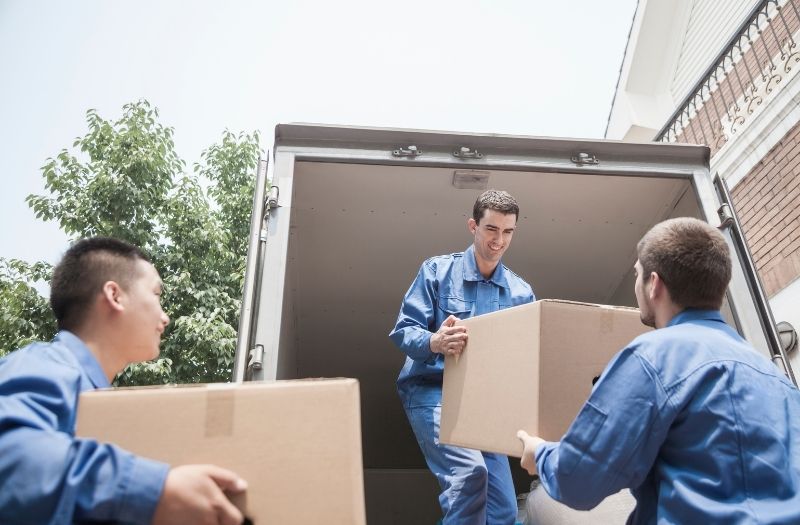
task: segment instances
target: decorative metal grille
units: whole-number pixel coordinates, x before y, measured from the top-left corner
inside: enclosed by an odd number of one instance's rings
[[[794,73],[793,68],[800,60],[800,50],[793,36],[800,26],[799,0],[763,0],[755,7],[741,28],[725,47],[721,53],[669,119],[653,140],[665,142],[685,142],[708,145],[715,151],[720,149],[746,122],[785,79]]]

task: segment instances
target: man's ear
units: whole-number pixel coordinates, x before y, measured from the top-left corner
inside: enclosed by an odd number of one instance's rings
[[[114,281],[108,281],[103,284],[101,291],[101,299],[104,304],[114,311],[122,311],[124,307],[121,301],[122,290],[118,283]]]
[[[648,294],[651,301],[661,297],[667,292],[664,282],[656,272],[651,272],[649,282],[649,287]]]
[[[478,225],[474,218],[469,218],[467,223],[470,233],[475,234]]]

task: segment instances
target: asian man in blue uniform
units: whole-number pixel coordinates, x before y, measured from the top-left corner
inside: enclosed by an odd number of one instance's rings
[[[60,331],[50,343],[34,343],[0,359],[0,523],[64,525],[79,523],[240,525],[244,518],[224,494],[245,491],[246,483],[231,471],[209,465],[189,465],[172,468],[165,464],[138,457],[115,446],[75,437],[75,421],[80,392],[109,386],[113,378],[129,364],[157,358],[161,335],[170,320],[160,306],[161,280],[155,268],[140,249],[116,239],[96,237],[79,241],[69,248],[53,272],[50,301]]]
[[[657,329],[638,337],[612,359],[567,433],[559,442],[550,442],[518,432],[524,446],[522,466],[540,477],[542,486],[552,498],[576,509],[591,509],[609,495],[629,487],[637,503],[627,523],[747,523],[800,524],[800,392],[770,360],[760,354],[723,320],[720,310],[732,272],[729,248],[721,232],[706,223],[693,218],[677,218],[655,225],[637,245],[635,292],[643,323]]]
[[[531,286],[501,263],[501,258],[510,245],[519,214],[518,203],[506,191],[488,190],[480,195],[474,204],[472,217],[466,223],[474,242],[463,252],[434,257],[424,261],[414,281],[404,298],[396,324],[390,335],[391,339],[407,356],[397,382],[398,391],[409,421],[428,466],[439,482],[441,489],[439,499],[444,525],[513,525],[517,513],[516,498],[507,456],[440,444],[438,440],[440,422],[444,355],[458,355],[464,348],[468,335],[465,327],[453,325],[458,320],[534,301]]]

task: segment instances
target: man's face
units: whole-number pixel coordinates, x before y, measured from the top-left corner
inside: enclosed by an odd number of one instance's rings
[[[652,305],[649,299],[649,280],[646,284],[643,279],[643,270],[641,264],[637,258],[634,269],[636,279],[634,288],[637,301],[640,311],[640,317],[643,324],[655,328],[655,316]]]
[[[168,317],[161,307],[160,300],[162,288],[162,282],[158,273],[153,265],[139,258],[136,262],[136,271],[128,286],[124,288],[120,299],[124,301],[125,311],[120,334],[120,345],[126,348],[125,357],[130,362],[135,362],[151,360],[158,357],[161,336],[169,321]]]
[[[497,264],[510,245],[517,221],[515,214],[507,214],[494,210],[488,209],[483,212],[483,217],[478,224],[474,219],[470,218],[468,222],[470,230],[474,236],[474,244],[476,256],[490,263]]]

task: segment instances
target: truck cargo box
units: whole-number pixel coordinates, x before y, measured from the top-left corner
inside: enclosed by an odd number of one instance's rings
[[[437,485],[426,466],[404,414],[394,384],[405,357],[388,339],[402,299],[423,260],[435,255],[462,251],[473,241],[465,226],[476,196],[487,187],[507,190],[517,198],[521,209],[516,232],[503,263],[532,284],[536,297],[635,307],[633,267],[636,243],[651,226],[671,217],[692,216],[721,227],[736,252],[734,275],[723,312],[730,324],[781,367],[785,357],[775,343],[774,323],[742,241],[724,184],[709,173],[709,148],[677,144],[648,144],[292,124],[277,126],[272,166],[260,165],[252,224],[234,379],[238,381],[324,377],[353,377],[360,380],[367,517],[370,524],[435,523],[438,516]],[[529,478],[516,466],[515,477],[519,491],[525,491]]]

